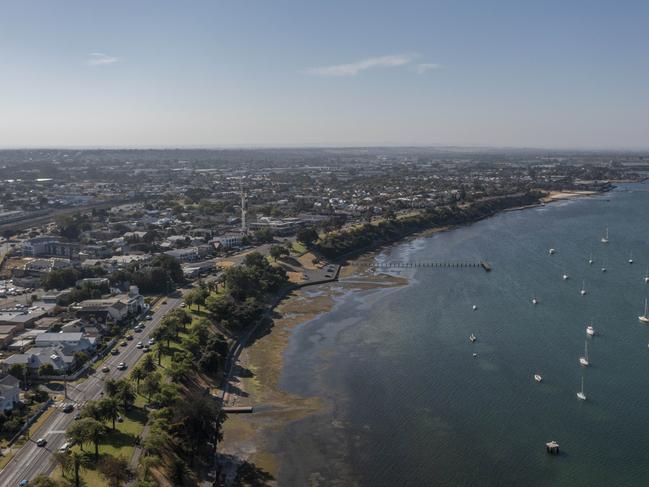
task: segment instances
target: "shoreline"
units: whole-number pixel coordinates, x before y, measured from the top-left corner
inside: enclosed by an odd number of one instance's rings
[[[284,366],[284,357],[294,330],[333,310],[339,300],[349,293],[385,289],[407,285],[410,279],[380,273],[376,274],[358,266],[341,265],[339,280],[293,290],[285,295],[272,310],[273,322],[259,330],[253,336],[249,346],[244,348],[234,369],[233,379],[235,404],[256,406],[255,413],[248,415],[231,415],[224,424],[224,437],[220,449],[223,454],[237,459],[236,464],[252,464],[265,475],[269,486],[277,485],[277,477],[281,468],[280,433],[293,423],[327,411],[329,406],[324,398],[319,396],[299,396],[283,390],[280,381]],[[449,225],[426,229],[374,248],[361,250],[341,260],[355,262],[370,261],[385,248],[458,228],[464,225]],[[538,207],[552,202],[602,194],[594,191],[556,191],[549,194],[537,204],[501,210],[505,212]]]

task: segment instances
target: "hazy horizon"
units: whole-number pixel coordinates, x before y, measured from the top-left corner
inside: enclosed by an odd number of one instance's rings
[[[76,0],[58,4],[43,0],[7,4],[0,19],[0,58],[4,67],[0,85],[3,100],[0,121],[0,149],[67,148],[71,149],[369,147],[437,146],[569,150],[637,151],[649,149],[649,66],[643,61],[649,37],[644,21],[649,17],[649,4],[630,1],[616,2],[592,1],[584,5],[554,1],[533,4],[502,0],[487,3],[474,1],[330,2],[315,5],[292,1],[227,4],[202,0],[189,5],[157,1],[93,3]]]

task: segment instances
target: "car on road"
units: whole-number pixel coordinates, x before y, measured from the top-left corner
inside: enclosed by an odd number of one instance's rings
[[[36,440],[36,442],[37,446],[42,447],[43,447],[47,444],[47,440],[43,438],[40,438]]]
[[[70,447],[72,446],[71,442],[66,442],[57,450],[61,453],[67,453]]]
[[[74,405],[70,403],[68,403],[63,405],[62,410],[65,413],[69,413],[73,411],[74,409]]]
[[[163,299],[162,304],[167,304],[167,302],[168,301],[164,300]]]
[[[125,363],[124,362],[120,362],[117,366],[116,368],[119,370],[125,370],[127,367]]]
[[[121,347],[126,347],[128,345],[127,341],[122,341],[120,344]]]
[[[185,304],[184,302],[180,304],[181,309],[182,308],[185,308],[186,306],[186,302]]]
[[[153,319],[151,315],[147,315],[149,316],[146,316],[145,320],[150,321]]]
[[[75,415],[73,419],[76,420],[77,420],[81,419],[81,415],[82,414],[79,413],[75,414]]]
[[[115,348],[113,348],[110,353],[114,356],[119,354],[119,350]]]
[[[148,341],[148,345],[150,346],[154,344],[155,342],[154,338],[150,338]]]
[[[129,341],[133,340],[133,336],[131,335],[127,335],[126,338],[127,341]]]
[[[142,350],[144,351],[142,352],[146,352],[145,353],[150,351],[150,348],[148,346],[144,346]]]
[[[102,367],[101,371],[104,373],[108,373],[110,370],[111,369],[107,366],[103,366],[105,367]]]
[[[28,485],[28,480],[24,479],[20,481],[18,485],[19,487],[23,487]]]
[[[141,349],[142,349],[144,345],[143,346],[143,342],[139,341],[136,346],[136,348]]]

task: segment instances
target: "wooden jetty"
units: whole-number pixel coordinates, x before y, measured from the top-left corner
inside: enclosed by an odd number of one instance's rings
[[[546,450],[549,454],[558,455],[560,452],[560,448],[558,442],[554,441],[549,441],[551,442],[546,443]]]
[[[427,261],[405,262],[392,262],[376,263],[377,262],[367,263],[362,263],[358,262],[349,264],[350,266],[359,267],[366,267],[376,269],[397,269],[420,268],[481,268],[488,272],[492,271],[490,264],[485,261],[458,261],[454,262],[450,261]]]

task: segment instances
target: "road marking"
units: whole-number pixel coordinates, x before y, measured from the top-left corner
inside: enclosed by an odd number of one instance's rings
[[[51,430],[46,433],[47,434],[65,434],[66,432],[66,430]]]

